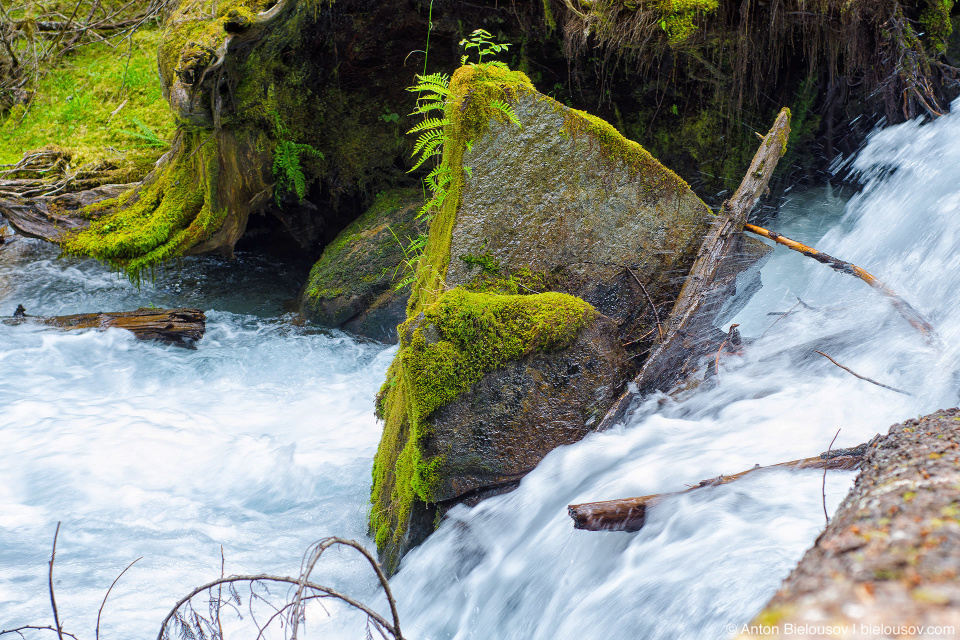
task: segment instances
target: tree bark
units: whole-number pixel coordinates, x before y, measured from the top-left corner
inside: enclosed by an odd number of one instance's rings
[[[886,638],[890,637],[955,638],[960,634],[960,465],[960,409],[950,409],[892,426],[888,434],[869,443],[857,481],[824,531],[762,612],[740,631],[740,638]],[[832,633],[824,633],[824,626],[833,626]],[[952,629],[936,629],[939,624]]]
[[[756,202],[766,189],[778,161],[785,151],[790,129],[790,110],[784,108],[763,140],[743,180],[731,199],[725,202],[705,239],[670,315],[666,337],[645,362],[641,371],[634,381],[634,389],[626,391],[608,412],[599,426],[600,431],[622,420],[629,412],[640,393],[657,389],[665,391],[694,370],[703,356],[715,350],[723,336],[714,326],[714,322],[725,301],[736,292],[737,276],[744,270],[757,264],[766,248],[754,247],[752,251],[744,242],[743,229],[748,215]]]
[[[195,349],[195,343],[203,337],[205,330],[205,314],[197,309],[180,308],[176,309],[141,308],[135,311],[123,312],[104,312],[47,317],[26,315],[21,305],[14,316],[2,319],[4,324],[13,325],[29,322],[67,330],[120,328],[132,332],[136,338],[143,340],[154,340]]]

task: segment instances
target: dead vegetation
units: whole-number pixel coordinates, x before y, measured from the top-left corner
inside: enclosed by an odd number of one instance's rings
[[[907,119],[925,112],[935,116],[946,111],[936,94],[943,83],[956,80],[960,71],[945,60],[946,42],[952,30],[950,15],[953,3],[936,0],[783,0],[765,1],[695,0],[679,3],[626,0],[563,0],[566,8],[565,41],[569,56],[583,55],[599,46],[608,65],[622,63],[645,72],[659,68],[672,68],[675,61],[686,66],[689,74],[714,87],[735,111],[756,100],[786,73],[797,75],[796,60],[805,60],[807,76],[825,75],[828,79],[826,109],[839,109],[853,88],[859,88],[869,100],[881,103],[889,118],[900,112]]]
[[[259,640],[275,627],[282,630],[284,639],[296,640],[298,631],[306,621],[306,606],[326,600],[337,600],[364,614],[367,620],[366,637],[372,640],[374,632],[384,640],[403,640],[396,603],[387,578],[374,556],[356,541],[335,537],[327,537],[310,546],[305,553],[298,577],[265,574],[251,575],[225,575],[225,563],[221,546],[221,574],[219,578],[196,588],[176,602],[160,624],[157,640],[171,640],[176,637],[197,640],[224,640],[222,615],[234,615],[241,620],[247,619]],[[332,547],[352,548],[361,554],[373,570],[384,593],[390,612],[387,618],[369,606],[345,593],[311,581],[310,577],[324,553]],[[32,631],[55,633],[60,639],[82,640],[83,636],[65,630],[65,621],[61,620],[54,587],[54,568],[57,555],[57,541],[61,524],[57,522],[47,573],[48,590],[53,624],[27,624],[0,630],[0,637],[10,634],[23,639]],[[142,558],[137,558],[125,567],[107,589],[98,611],[93,637],[99,640],[103,612],[113,588],[128,570]],[[261,606],[268,613],[265,618],[257,619],[257,609]],[[271,588],[286,587],[285,595],[271,592]]]

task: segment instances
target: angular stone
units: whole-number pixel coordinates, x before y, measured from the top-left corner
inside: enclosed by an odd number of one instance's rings
[[[619,343],[615,323],[600,315],[596,320],[583,329],[570,347],[557,352],[535,353],[491,371],[454,400],[437,410],[430,419],[433,434],[423,442],[423,450],[429,457],[443,459],[436,472],[442,479],[433,496],[437,502],[459,501],[483,489],[504,487],[508,491],[548,453],[557,447],[577,442],[592,431],[628,377],[629,365],[625,352]]]
[[[710,222],[711,212],[679,177],[607,123],[536,92],[525,75],[492,64],[461,67],[451,78],[442,169],[450,179],[448,193],[435,212],[408,308],[411,319],[401,327],[401,346],[378,398],[378,414],[385,428],[374,464],[371,523],[385,568],[394,572],[406,551],[426,538],[446,509],[509,490],[554,447],[575,442],[594,430],[632,372],[621,343],[656,331],[650,300],[665,310],[674,302]],[[543,342],[539,331],[563,337]]]

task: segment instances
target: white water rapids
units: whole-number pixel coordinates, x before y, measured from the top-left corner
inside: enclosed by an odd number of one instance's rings
[[[937,328],[945,348],[933,349],[882,298],[863,283],[780,247],[762,272],[764,287],[736,319],[745,337],[759,338],[740,356],[723,359],[717,381],[676,400],[653,396],[625,425],[549,454],[516,491],[455,512],[425,544],[408,555],[393,582],[405,635],[411,639],[707,639],[727,637],[761,608],[824,526],[820,472],[768,473],[671,499],[650,510],[646,527],[637,533],[574,531],[567,504],[673,491],[715,475],[818,454],[841,428],[835,447],[855,446],[903,419],[958,404],[960,328],[960,116],[948,115],[931,124],[902,124],[875,135],[855,162],[866,187],[847,203],[824,189],[793,196],[771,228],[866,268],[907,298]],[[46,575],[54,528],[62,520],[55,567],[56,597],[65,630],[93,639],[98,607],[113,578],[133,559],[143,557],[116,585],[102,613],[101,638],[139,640],[156,637],[160,621],[178,598],[221,573],[221,546],[226,573],[297,573],[304,548],[325,535],[351,537],[373,546],[365,531],[371,462],[380,435],[371,404],[395,349],[293,325],[279,302],[295,295],[296,277],[261,258],[245,257],[230,265],[197,258],[139,290],[92,261],[56,258],[56,250],[37,241],[21,240],[0,249],[0,314],[11,314],[18,303],[35,315],[130,309],[142,305],[201,307],[208,313],[208,332],[196,351],[138,342],[124,332],[61,332],[28,326],[0,327],[0,628],[52,624]],[[355,553],[332,552],[314,577],[383,607],[372,575]],[[338,605],[310,609],[305,637],[363,638],[363,621]],[[862,374],[916,394],[906,397],[856,379],[812,351],[818,348]],[[831,472],[826,484],[828,510],[837,508],[855,474]],[[244,621],[227,620],[227,639],[257,636],[244,602]],[[780,311],[795,310],[772,326]]]

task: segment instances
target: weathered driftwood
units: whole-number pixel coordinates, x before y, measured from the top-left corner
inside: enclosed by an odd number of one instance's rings
[[[699,483],[682,491],[629,498],[572,505],[568,505],[568,513],[573,520],[575,528],[593,531],[622,531],[633,532],[638,531],[644,526],[647,508],[668,498],[699,489],[727,484],[750,474],[763,471],[778,470],[796,471],[814,469],[839,470],[850,470],[858,468],[868,445],[863,444],[853,448],[828,451],[818,456],[766,466],[760,466],[732,475],[722,475]]]
[[[76,213],[81,208],[105,199],[115,197],[127,189],[130,185],[105,185],[93,189],[51,196],[24,197],[14,196],[0,199],[0,213],[19,234],[28,237],[37,238],[57,243],[67,232],[73,232],[86,228],[91,222]]]
[[[892,426],[888,434],[871,442],[854,486],[826,528],[762,612],[741,631],[741,638],[771,637],[808,638],[956,638],[960,632],[960,474],[960,409],[951,409]],[[833,633],[824,633],[825,626],[835,627]],[[943,624],[952,628],[936,630]]]
[[[104,312],[47,317],[26,315],[23,307],[19,306],[14,316],[2,319],[3,323],[9,325],[30,322],[68,330],[79,329],[100,329],[117,328],[129,330],[140,340],[154,340],[192,348],[203,336],[205,329],[205,315],[201,310],[182,308],[174,309],[140,308],[135,311],[123,312]]]
[[[862,268],[824,253],[780,234],[749,223],[744,225],[745,230],[767,238],[826,265],[839,272],[851,275],[863,281],[889,299],[891,303],[904,318],[932,344],[939,344],[940,342],[934,329],[910,304],[895,292]]]
[[[714,328],[714,322],[723,305],[736,290],[737,275],[763,258],[768,248],[747,246],[742,231],[748,215],[758,199],[765,191],[776,166],[785,149],[790,130],[790,110],[785,108],[781,111],[769,133],[765,136],[740,186],[731,198],[726,201],[704,240],[670,316],[665,337],[649,357],[631,386],[608,412],[599,426],[599,431],[608,428],[625,417],[639,393],[656,389],[667,390],[695,368],[704,355],[715,351],[725,336]]]

